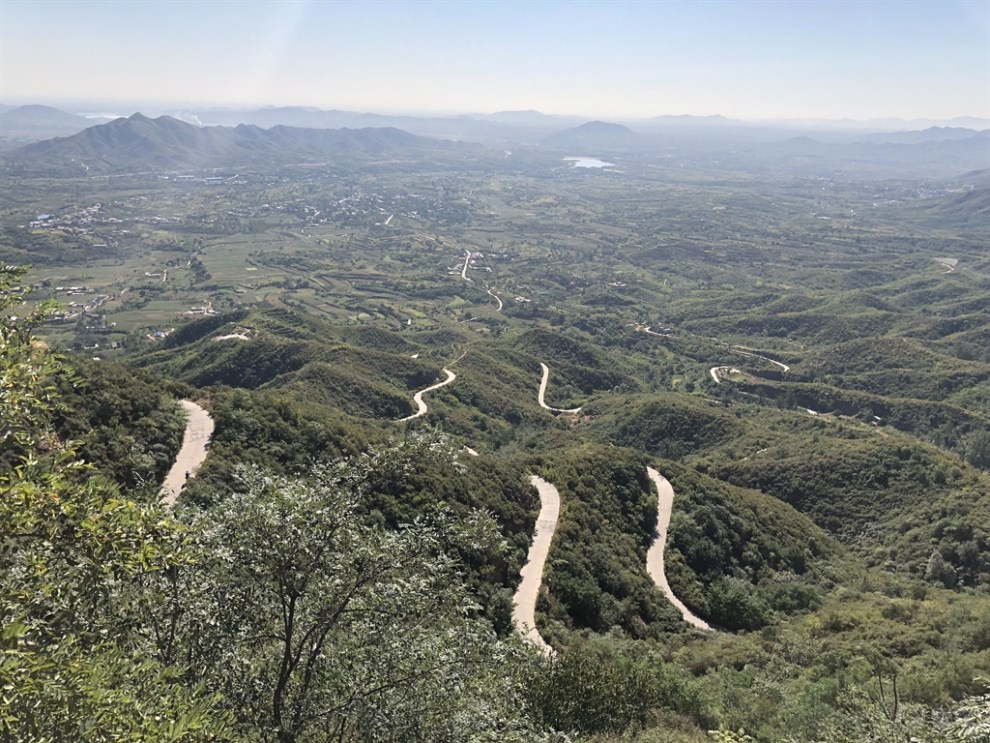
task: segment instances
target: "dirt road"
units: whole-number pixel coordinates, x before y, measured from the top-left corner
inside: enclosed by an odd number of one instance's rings
[[[171,468],[159,492],[162,504],[171,506],[175,503],[188,478],[193,476],[207,456],[209,442],[214,429],[214,423],[207,411],[192,401],[184,400],[179,402],[188,415],[182,445]]]
[[[496,312],[501,312],[503,308],[503,303],[499,296],[494,293],[493,288],[488,288],[486,292],[496,300],[498,304]]]
[[[741,355],[753,358],[757,358],[768,362],[778,367],[783,371],[786,372],[790,370],[789,366],[783,363],[757,353],[753,352],[753,350],[743,346],[733,346],[731,350]]]
[[[711,627],[705,622],[690,611],[673,593],[668,583],[665,572],[664,557],[665,544],[673,505],[674,491],[668,480],[652,467],[648,467],[647,472],[658,492],[658,506],[657,537],[648,551],[646,565],[648,573],[667,598],[679,611],[685,621],[702,630],[710,631]]]
[[[513,623],[526,640],[538,647],[546,655],[552,655],[553,651],[546,643],[535,627],[535,606],[541,583],[545,564],[558,518],[560,506],[560,495],[553,485],[534,474],[530,479],[531,484],[537,488],[540,498],[541,506],[526,563],[521,572],[522,579],[513,600]]]
[[[560,409],[547,405],[544,398],[549,376],[549,369],[547,365],[541,362],[542,376],[538,394],[538,402],[542,408],[558,413],[573,414],[579,413],[583,406],[572,409]]]
[[[716,384],[721,384],[721,381],[717,373],[720,371],[730,372],[731,367],[725,366],[715,366],[710,369],[709,372],[712,378]]]
[[[452,382],[456,379],[456,375],[448,369],[443,369],[447,376],[445,380],[430,386],[421,391],[416,393],[413,398],[418,408],[417,412],[404,418],[398,420],[397,422],[403,422],[415,419],[424,416],[428,411],[428,407],[422,398],[424,394],[440,388]]]

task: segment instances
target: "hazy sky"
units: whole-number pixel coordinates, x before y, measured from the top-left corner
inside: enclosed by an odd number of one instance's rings
[[[947,0],[722,2],[331,2],[327,0],[152,1],[0,0],[0,99],[5,103],[91,101],[296,105],[388,112],[491,112],[516,108],[614,118],[675,114],[721,114],[738,118],[946,118],[964,115],[990,117],[990,0]]]

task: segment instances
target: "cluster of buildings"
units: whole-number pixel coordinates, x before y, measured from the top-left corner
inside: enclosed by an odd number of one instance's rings
[[[33,229],[59,229],[72,232],[85,232],[96,225],[107,225],[122,224],[122,220],[115,217],[103,216],[101,213],[104,207],[103,203],[97,203],[60,216],[49,214],[38,214],[34,220],[29,222],[29,227]]]

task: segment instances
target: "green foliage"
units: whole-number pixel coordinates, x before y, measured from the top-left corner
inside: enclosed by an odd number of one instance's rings
[[[760,398],[786,409],[807,409],[857,419],[869,424],[882,424],[918,437],[935,439],[941,447],[962,453],[964,439],[973,432],[985,431],[990,422],[977,405],[971,409],[946,401],[893,396],[886,384],[884,396],[818,383],[783,383],[750,379],[736,385],[738,391],[751,398]],[[926,390],[915,388],[914,382],[908,382],[916,393],[924,394]],[[842,379],[829,381],[842,383]]]
[[[458,576],[454,548],[497,556],[501,539],[492,520],[483,515],[453,520],[440,513],[431,523],[418,520],[397,530],[385,530],[369,521],[360,501],[393,466],[403,469],[407,463],[402,447],[364,459],[312,469],[305,480],[288,479],[253,470],[241,471],[239,492],[214,511],[202,514],[204,565],[196,595],[206,605],[187,609],[188,623],[179,633],[197,649],[197,663],[208,686],[222,692],[244,731],[260,731],[261,739],[283,741],[424,739],[465,740],[507,729],[520,733],[526,729],[518,717],[519,692],[510,667],[523,659],[514,643],[498,642],[488,623],[476,618],[477,607]],[[449,459],[451,451],[441,447],[438,455]]]
[[[654,653],[643,655],[630,647],[605,641],[583,643],[569,649],[564,655],[554,658],[531,680],[527,694],[532,713],[537,720],[555,729],[583,733],[618,733],[629,730],[642,730],[650,725],[660,709],[687,714],[697,711],[693,681]]]
[[[717,625],[729,629],[757,629],[772,621],[776,613],[801,612],[816,608],[821,601],[823,576],[821,562],[837,553],[835,544],[805,517],[785,504],[757,492],[735,488],[676,464],[666,463],[663,468],[675,491],[675,505],[668,538],[668,576],[675,593],[687,604]]]
[[[709,731],[709,738],[717,743],[757,743],[755,739],[748,735],[743,731],[733,731],[724,729]]]
[[[24,269],[0,265],[0,422],[0,471],[9,469],[24,459],[31,459],[50,450],[55,444],[47,424],[56,404],[57,392],[53,379],[61,367],[58,358],[49,352],[47,346],[33,337],[33,333],[50,308],[43,305],[21,317],[12,313],[24,311],[24,293],[16,284],[26,273]]]
[[[960,743],[988,743],[990,739],[990,687],[986,693],[968,696],[949,710],[947,723],[949,740]]]
[[[25,434],[28,452],[13,471],[0,474],[0,546],[0,677],[4,702],[0,725],[5,740],[319,740],[395,740],[395,736],[450,740],[491,739],[537,740],[544,737],[520,717],[519,670],[529,661],[518,641],[500,642],[460,580],[453,552],[499,557],[501,538],[493,521],[483,514],[436,514],[432,525],[418,520],[397,530],[385,530],[359,512],[360,493],[433,452],[435,462],[452,460],[450,448],[413,439],[408,455],[381,453],[360,461],[315,469],[304,482],[244,469],[239,494],[184,526],[153,504],[142,505],[120,496],[113,484],[88,475],[68,450],[37,459]],[[40,404],[26,413],[21,429],[41,438],[51,425]],[[46,381],[35,373],[44,363],[8,377],[29,392]]]
[[[700,453],[713,446],[727,441],[738,435],[741,427],[736,419],[706,405],[684,399],[681,395],[667,394],[659,398],[627,398],[622,405],[593,407],[592,413],[604,419],[595,422],[598,435],[607,436],[617,444],[647,452],[657,457],[672,459]]]
[[[990,470],[990,431],[980,431],[976,430],[971,432],[963,439],[964,455],[967,460],[975,466],[985,470]]]
[[[947,588],[951,588],[955,586],[956,582],[956,572],[952,565],[946,562],[939,552],[935,549],[929,559],[924,575],[925,580],[941,584]]]
[[[527,553],[538,502],[520,467],[488,460],[465,464],[466,456],[452,449],[448,441],[434,433],[408,435],[400,446],[371,449],[363,458],[369,475],[362,487],[361,507],[377,522],[394,529],[427,516],[463,520],[469,524],[480,513],[491,514],[506,549],[488,550],[462,542],[449,545],[449,550],[460,558],[467,571],[463,578],[487,615],[504,631],[509,630],[506,621],[499,624],[500,610],[510,609],[499,602],[505,597],[501,589],[515,586]]]
[[[306,366],[286,379],[279,380],[279,388],[307,397],[314,403],[330,408],[336,408],[350,415],[389,420],[397,420],[414,412],[411,394],[384,383],[368,379],[346,364],[315,362]]]
[[[214,395],[211,413],[216,423],[209,456],[195,478],[184,491],[183,498],[195,503],[218,502],[231,491],[233,470],[237,464],[254,464],[279,473],[301,473],[308,469],[313,463],[359,452],[379,436],[351,425],[348,420],[330,410],[307,404],[293,396],[278,392],[249,392],[241,390],[219,389]]]
[[[588,339],[575,332],[573,337],[562,333],[534,330],[523,334],[513,345],[552,367],[554,389],[569,383],[585,395],[622,386],[629,390],[637,390],[639,385],[635,378],[619,373],[603,351]],[[570,399],[562,392],[552,398],[558,401],[555,405],[559,407],[571,407],[573,400],[561,404],[560,399]],[[539,373],[539,365],[535,365],[534,375]],[[577,401],[574,405],[579,405],[584,401]]]
[[[81,649],[73,637],[66,637],[42,650],[12,642],[9,636],[26,628],[22,625],[6,625],[0,666],[0,682],[4,689],[0,714],[0,734],[11,743],[55,743],[59,741],[82,740],[104,743],[131,741],[195,742],[236,740],[230,715],[216,708],[217,699],[204,693],[201,687],[188,688],[174,669],[166,669],[139,654],[129,655],[110,643]]]
[[[131,592],[147,576],[172,570],[187,562],[185,529],[154,505],[141,505],[122,496],[113,485],[87,471],[71,449],[56,448],[52,420],[55,392],[49,377],[61,371],[60,361],[33,342],[29,331],[3,316],[4,423],[8,433],[6,454],[19,456],[13,467],[0,472],[0,687],[3,695],[0,732],[5,740],[46,741],[81,739],[104,741],[141,740],[227,740],[227,717],[214,711],[215,699],[197,688],[179,685],[176,672],[162,667],[142,653],[146,620],[131,601]]]
[[[588,447],[558,453],[545,467],[545,477],[557,487],[562,499],[561,513],[544,578],[549,603],[538,602],[537,609],[545,612],[552,621],[543,636],[555,636],[557,621],[567,628],[588,629],[602,634],[617,628],[634,637],[658,637],[663,631],[679,629],[679,617],[645,572],[645,558],[656,522],[656,497],[646,476],[646,461],[642,455],[624,449]]]
[[[123,488],[135,494],[142,489],[154,498],[181,445],[184,425],[183,417],[175,401],[163,393],[160,384],[117,364],[106,362],[88,362],[73,358],[74,373],[71,378],[61,378],[59,384],[61,404],[55,424],[61,439],[74,441],[79,456]]]
[[[779,497],[813,518],[816,523],[848,541],[859,544],[879,564],[891,565],[920,577],[926,572],[933,544],[964,585],[984,584],[990,571],[990,542],[983,525],[990,516],[990,482],[981,474],[961,470],[960,464],[934,449],[892,436],[856,437],[814,442],[809,446],[786,445],[775,449],[773,457],[727,462],[713,468],[717,477]],[[937,580],[944,582],[944,570]]]

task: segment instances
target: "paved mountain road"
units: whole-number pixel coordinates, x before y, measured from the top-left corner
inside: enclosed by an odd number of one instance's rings
[[[520,572],[522,579],[513,600],[513,623],[525,639],[538,647],[545,656],[553,655],[553,650],[543,639],[535,627],[535,607],[542,580],[545,564],[557,523],[560,507],[560,495],[553,485],[534,474],[530,479],[531,484],[536,487],[540,497],[541,505],[526,563]]]
[[[443,370],[448,377],[444,380],[430,386],[416,393],[413,398],[418,408],[417,412],[404,418],[398,420],[397,422],[403,422],[415,419],[424,416],[428,411],[428,407],[423,398],[424,394],[440,388],[451,383],[456,379],[456,375],[445,367]]]
[[[697,628],[708,631],[712,629],[706,622],[695,615],[676,597],[670,587],[665,574],[664,553],[674,496],[674,491],[668,480],[652,467],[647,467],[648,476],[653,481],[658,493],[658,505],[657,536],[648,551],[646,565],[648,573],[667,598],[680,612],[683,619]]]
[[[546,364],[541,362],[542,376],[538,394],[538,401],[541,407],[550,411],[558,413],[573,414],[579,413],[583,406],[572,409],[563,409],[552,407],[546,404],[544,399],[549,376],[549,368]]]
[[[166,477],[159,494],[163,504],[171,506],[175,503],[188,478],[193,476],[207,456],[210,439],[214,430],[214,423],[208,412],[196,403],[183,399],[180,403],[188,415],[182,445],[171,468]]]

